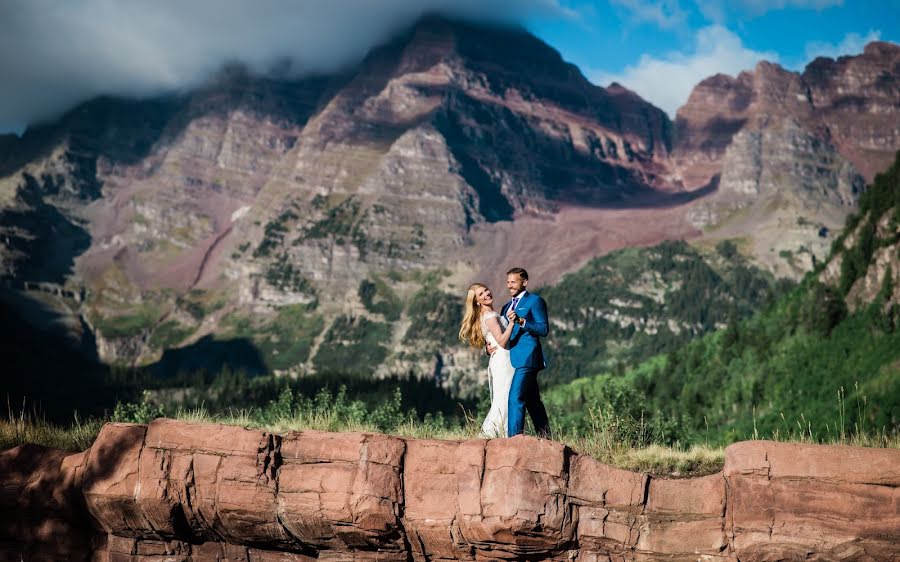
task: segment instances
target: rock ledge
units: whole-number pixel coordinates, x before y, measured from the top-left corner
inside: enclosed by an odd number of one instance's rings
[[[609,467],[555,442],[526,437],[493,440],[445,441],[406,439],[377,434],[302,431],[279,435],[259,430],[158,419],[148,425],[107,424],[90,450],[72,455],[30,444],[0,453],[0,560],[185,561],[429,560],[717,561],[900,561],[900,451],[752,441],[728,447],[724,472],[700,478],[668,480]]]

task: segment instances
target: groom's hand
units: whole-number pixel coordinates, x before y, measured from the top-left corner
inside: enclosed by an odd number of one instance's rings
[[[496,351],[497,347],[492,345],[490,342],[486,342],[485,348],[486,352],[489,356],[493,354]]]

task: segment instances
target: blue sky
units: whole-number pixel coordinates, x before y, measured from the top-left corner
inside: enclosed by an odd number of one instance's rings
[[[900,0],[665,0],[614,0],[598,1],[558,0],[559,16],[555,18],[533,17],[525,25],[545,41],[559,50],[565,59],[578,65],[590,80],[604,86],[615,80],[634,90],[672,115],[687,98],[692,87],[702,79],[718,72],[734,75],[743,70],[751,70],[757,61],[764,59],[798,71],[817,56],[836,56],[860,53],[867,42],[877,39],[900,43]]]
[[[21,132],[26,124],[54,119],[74,105],[101,94],[140,97],[197,87],[228,62],[241,61],[260,73],[289,58],[298,73],[332,70],[359,60],[370,48],[412,24],[422,14],[434,11],[481,21],[522,23],[576,64],[591,81],[604,86],[616,80],[674,116],[698,81],[719,72],[735,75],[765,59],[798,71],[817,55],[857,54],[870,39],[900,42],[900,0],[337,0],[37,0],[0,2],[0,132]]]

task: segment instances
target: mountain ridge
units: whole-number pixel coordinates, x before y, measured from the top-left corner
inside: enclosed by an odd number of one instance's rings
[[[860,174],[841,151],[852,145],[853,129],[836,144],[806,126],[803,115],[774,119],[765,97],[798,80],[793,74],[761,63],[757,88],[748,77],[706,83],[684,108],[682,125],[622,86],[595,87],[548,45],[524,31],[427,18],[371,53],[358,65],[335,75],[289,80],[250,75],[236,66],[197,91],[151,101],[95,100],[72,110],[56,125],[29,130],[2,159],[0,222],[6,243],[0,250],[0,272],[13,283],[51,280],[87,293],[84,303],[70,303],[73,313],[97,329],[101,356],[107,361],[142,365],[160,357],[148,342],[165,325],[174,346],[224,332],[243,333],[244,320],[277,322],[281,311],[307,307],[307,322],[327,321],[309,349],[319,350],[332,327],[360,317],[384,327],[379,347],[403,342],[408,316],[396,325],[368,311],[358,292],[361,281],[397,277],[391,289],[404,301],[421,292],[429,272],[450,271],[445,280],[431,280],[437,290],[458,293],[475,277],[495,284],[513,261],[528,268],[538,283],[548,284],[599,254],[627,246],[652,245],[668,238],[715,241],[752,235],[765,218],[776,241],[740,246],[777,273],[796,276],[814,266],[814,258],[784,267],[782,252],[816,256],[853,207]],[[737,129],[716,129],[717,106],[703,107],[717,86],[727,89],[744,80],[750,115]],[[474,364],[445,341],[431,358],[419,358],[418,368],[433,373],[432,361],[466,370]],[[44,249],[65,229],[85,230],[89,247],[57,251],[52,264]],[[859,57],[835,64],[865,77],[888,62],[856,64]],[[874,128],[865,139],[868,154],[894,137]],[[766,211],[781,193],[793,193],[773,220]],[[895,48],[875,45],[864,57],[896,57]],[[783,224],[799,205],[809,204],[801,224]],[[833,104],[839,117],[862,107],[837,100]],[[685,149],[686,130],[695,131],[696,153]],[[896,75],[879,86],[879,96],[895,87]],[[759,208],[762,219],[735,220]],[[763,154],[788,154],[779,160],[763,159]],[[723,175],[722,166],[741,173]]]

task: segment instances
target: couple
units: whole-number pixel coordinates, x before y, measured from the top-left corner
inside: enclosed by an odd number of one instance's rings
[[[545,365],[539,338],[548,335],[549,327],[546,303],[541,297],[527,292],[528,274],[523,268],[513,268],[507,274],[507,288],[512,298],[498,313],[494,309],[493,295],[486,285],[477,282],[468,289],[464,317],[459,334],[459,338],[477,349],[486,346],[489,354],[489,377],[491,396],[491,408],[482,426],[482,434],[488,437],[510,437],[523,433],[525,408],[527,409],[538,436],[550,439],[550,428],[545,408],[540,397],[537,374]]]

